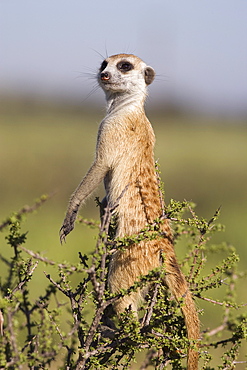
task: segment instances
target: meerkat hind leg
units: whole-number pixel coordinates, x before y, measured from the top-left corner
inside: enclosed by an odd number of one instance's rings
[[[121,298],[113,305],[113,307],[118,317],[121,313],[122,313],[127,309],[131,309],[135,318],[138,318],[138,314],[137,313],[140,300],[140,292],[132,292],[132,293]]]

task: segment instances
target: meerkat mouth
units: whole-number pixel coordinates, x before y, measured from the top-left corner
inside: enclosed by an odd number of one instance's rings
[[[119,91],[123,91],[123,88],[121,84],[116,82],[111,81],[107,80],[109,81],[100,81],[101,83],[102,88],[106,90],[111,90],[116,92]]]

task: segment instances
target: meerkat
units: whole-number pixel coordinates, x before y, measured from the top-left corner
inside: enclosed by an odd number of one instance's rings
[[[155,168],[154,155],[155,136],[152,126],[145,114],[144,105],[147,94],[147,86],[153,82],[155,75],[154,69],[146,64],[137,56],[130,54],[118,54],[106,58],[102,63],[97,76],[99,85],[105,93],[107,105],[107,111],[106,116],[100,124],[98,133],[95,159],[92,165],[71,197],[63,224],[60,231],[60,241],[64,241],[66,236],[73,230],[76,217],[80,206],[99,184],[103,179],[105,188],[107,201],[110,206],[118,202],[116,237],[130,236],[138,233],[161,216],[162,210],[159,187]],[[185,321],[188,339],[197,341],[199,337],[199,319],[192,296],[184,276],[178,264],[174,249],[172,232],[169,222],[166,218],[160,227],[164,236],[156,240],[143,240],[138,244],[130,245],[124,250],[116,250],[112,256],[109,269],[108,285],[111,292],[116,293],[133,285],[141,275],[145,275],[155,268],[159,267],[162,263],[161,253],[165,255],[165,284],[177,300],[183,299],[182,311]],[[121,298],[114,304],[114,309],[118,315],[129,307],[136,313],[143,298],[143,292],[139,290]],[[187,366],[188,370],[198,370],[198,351],[196,346],[188,350]]]

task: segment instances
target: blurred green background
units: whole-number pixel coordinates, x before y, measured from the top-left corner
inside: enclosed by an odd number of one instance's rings
[[[0,219],[3,220],[14,211],[19,210],[25,203],[30,205],[42,194],[55,192],[55,195],[36,212],[28,217],[21,230],[28,231],[26,247],[58,262],[67,261],[78,262],[78,252],[87,253],[94,248],[97,232],[80,225],[68,236],[66,244],[61,246],[58,235],[70,195],[75,188],[93,160],[98,125],[104,114],[104,110],[98,111],[95,106],[81,107],[69,105],[34,101],[5,100],[0,111],[0,167],[1,171],[0,192]],[[247,164],[247,122],[241,119],[199,116],[174,112],[162,111],[157,108],[147,111],[157,137],[155,156],[159,162],[165,187],[167,203],[172,198],[179,200],[193,200],[197,205],[196,211],[201,217],[210,218],[218,207],[222,206],[220,222],[226,225],[226,231],[214,237],[214,242],[224,241],[235,246],[241,259],[239,268],[246,269],[247,250],[246,246]],[[33,300],[44,292],[47,283],[43,271],[50,272],[56,277],[55,269],[40,263],[31,282]],[[198,306],[205,309],[202,331],[209,325],[217,325],[221,312],[218,307],[198,302]],[[85,218],[99,218],[93,195],[80,212]],[[238,283],[238,302],[247,301],[246,280]],[[0,233],[1,253],[6,256],[12,256],[4,238],[6,233]],[[184,247],[177,246],[177,253],[180,259],[185,253]],[[102,187],[95,192],[95,196],[104,196]],[[209,262],[211,267],[216,264],[215,255]],[[6,270],[1,261],[2,278]],[[242,354],[244,358],[245,346]]]

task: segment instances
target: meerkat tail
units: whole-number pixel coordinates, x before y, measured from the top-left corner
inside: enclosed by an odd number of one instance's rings
[[[166,284],[177,301],[180,302],[182,301],[181,310],[183,314],[185,322],[187,333],[188,339],[192,342],[191,346],[188,350],[187,359],[187,370],[198,370],[198,360],[199,356],[198,349],[198,343],[200,332],[200,323],[196,307],[184,276],[179,267],[174,254],[170,260],[172,264],[172,269],[170,269],[170,264],[166,264],[167,268],[166,271],[167,273],[165,281]]]

